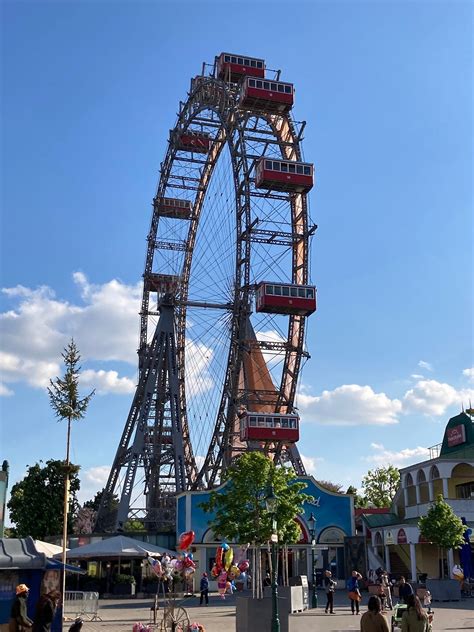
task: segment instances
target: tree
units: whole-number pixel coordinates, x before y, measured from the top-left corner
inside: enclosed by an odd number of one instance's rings
[[[347,490],[346,493],[354,496],[354,508],[365,508],[368,506],[368,502],[366,497],[358,494],[358,491],[354,486],[350,485]]]
[[[329,491],[336,493],[343,493],[342,490],[343,486],[341,484],[330,482],[332,481],[320,480],[316,480],[317,484],[321,487]]]
[[[296,481],[296,476],[292,470],[278,467],[267,457],[259,452],[249,452],[243,454],[227,471],[224,478],[226,485],[223,491],[211,492],[209,501],[201,505],[205,511],[215,513],[213,520],[209,522],[215,534],[238,543],[253,543],[262,544],[270,539],[272,532],[272,519],[266,509],[265,501],[269,493],[269,486],[272,485],[274,494],[278,499],[277,530],[280,542],[291,543],[297,542],[301,536],[300,528],[294,519],[303,511],[303,503],[312,500],[312,496],[302,493],[307,484]]]
[[[441,576],[444,577],[444,552],[449,549],[462,547],[464,543],[463,535],[466,528],[461,519],[456,516],[449,504],[445,502],[441,493],[431,506],[426,515],[420,518],[418,522],[420,533],[427,541],[437,545],[441,562]]]
[[[399,486],[400,476],[398,469],[391,465],[390,466],[377,468],[373,471],[369,471],[362,481],[362,486],[364,490],[367,502],[375,507],[389,507]]]
[[[25,537],[29,535],[35,539],[43,539],[47,536],[56,535],[61,532],[63,524],[63,502],[65,470],[66,464],[63,460],[48,460],[43,466],[41,461],[28,468],[25,478],[13,485],[8,506],[11,519],[16,527],[17,537]],[[79,467],[70,463],[68,469],[70,473],[70,489],[72,510],[75,511],[78,506],[76,495],[80,488],[80,481],[78,475]]]
[[[65,586],[66,544],[68,528],[68,515],[70,464],[70,444],[71,424],[72,420],[78,420],[84,417],[90,401],[95,391],[82,398],[79,397],[78,386],[80,370],[79,364],[80,356],[75,342],[72,338],[62,354],[65,366],[65,373],[63,378],[57,377],[54,381],[50,379],[50,386],[48,390],[50,405],[59,419],[67,419],[67,431],[66,458],[64,482],[63,523],[62,562],[64,567],[63,578],[63,595],[65,592]]]
[[[93,499],[86,501],[83,505],[84,508],[91,508],[96,512],[98,511],[103,497],[105,493],[105,488],[101,489],[103,490],[98,491]],[[117,494],[113,494],[111,499],[110,506],[111,510],[117,509],[119,503],[119,499]]]

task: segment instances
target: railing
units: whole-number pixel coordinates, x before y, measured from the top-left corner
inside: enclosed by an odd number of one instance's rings
[[[428,448],[430,456],[430,460],[433,459],[438,458],[440,454],[442,444],[441,443],[435,445]]]
[[[63,617],[73,619],[79,617],[84,617],[91,621],[103,621],[98,614],[98,608],[99,592],[66,591],[64,596],[63,609]]]

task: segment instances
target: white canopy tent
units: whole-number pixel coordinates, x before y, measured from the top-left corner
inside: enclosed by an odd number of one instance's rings
[[[91,544],[81,546],[67,551],[66,556],[68,560],[97,560],[107,558],[145,558],[149,556],[160,557],[165,555],[176,556],[176,552],[145,542],[123,536],[116,536],[110,538],[95,542]],[[54,555],[56,559],[61,557],[61,553]]]

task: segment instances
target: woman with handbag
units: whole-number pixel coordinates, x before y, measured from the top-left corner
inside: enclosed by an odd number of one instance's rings
[[[362,575],[357,571],[354,570],[348,584],[349,591],[348,596],[351,602],[351,610],[353,615],[355,614],[360,615],[359,604],[361,600],[361,594],[359,588],[359,580],[362,579]]]

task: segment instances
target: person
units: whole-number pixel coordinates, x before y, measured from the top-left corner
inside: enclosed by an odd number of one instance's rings
[[[412,595],[414,594],[413,588],[412,587],[410,583],[406,582],[405,576],[401,576],[399,582],[399,596],[403,603],[407,604],[407,598]]]
[[[360,615],[359,604],[361,597],[359,586],[359,580],[362,579],[362,575],[358,571],[354,570],[348,583],[349,592],[349,596],[351,603],[351,610],[353,615],[355,614]]]
[[[265,587],[267,587],[271,586],[271,580],[269,572],[268,574],[267,572],[264,580],[263,583],[264,588]]]
[[[36,609],[35,616],[33,621],[32,632],[50,632],[58,604],[62,594],[57,590],[53,590],[41,596],[37,604]]]
[[[327,598],[327,602],[325,612],[327,614],[329,609],[330,614],[334,614],[333,606],[335,589],[337,584],[335,580],[332,579],[332,575],[331,571],[327,570],[326,569],[325,574],[324,583],[326,591]]]
[[[381,601],[377,595],[371,595],[368,601],[368,611],[363,614],[360,621],[360,632],[389,632],[389,626],[385,617],[381,612]]]
[[[432,598],[431,593],[428,589],[427,591],[426,589],[423,601],[423,606],[428,609],[428,614],[431,614],[431,604]]]
[[[205,600],[206,607],[209,603],[209,584],[208,575],[205,571],[202,575],[200,582],[200,605],[202,605],[204,600]]]
[[[431,623],[431,617],[424,612],[419,599],[416,595],[412,594],[407,597],[406,603],[408,607],[402,618],[401,627],[402,632],[431,632],[432,628]]]
[[[386,570],[384,570],[381,576],[381,584],[383,588],[385,600],[385,604],[387,608],[391,610],[393,607],[390,582],[388,574]]]
[[[69,632],[79,632],[82,630],[83,622],[82,618],[78,617],[80,618],[76,618],[74,623],[73,624],[69,629]]]
[[[16,596],[11,609],[9,624],[9,632],[21,632],[32,627],[33,621],[27,616],[27,601],[29,592],[29,588],[24,584],[19,584],[16,588]]]

